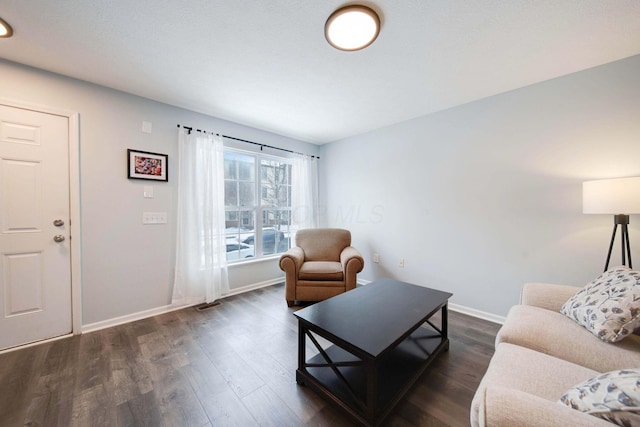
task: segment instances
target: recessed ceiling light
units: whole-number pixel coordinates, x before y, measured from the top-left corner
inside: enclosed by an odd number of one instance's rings
[[[0,38],[7,38],[12,36],[13,35],[13,31],[10,25],[5,21],[1,18],[0,19]]]
[[[332,13],[326,22],[325,27],[325,36],[328,42],[334,47],[341,50],[350,51],[360,50],[370,45],[378,36],[380,29],[380,19],[377,13],[369,7],[361,5],[350,5],[341,8]]]

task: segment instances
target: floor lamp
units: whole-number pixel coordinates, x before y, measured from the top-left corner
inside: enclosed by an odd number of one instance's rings
[[[630,214],[640,214],[640,177],[609,179],[583,182],[583,214],[614,214],[614,226],[610,243],[604,271],[608,270],[609,264],[618,226],[621,226],[622,265],[626,265],[628,260],[628,266],[632,269],[632,264],[628,228]]]

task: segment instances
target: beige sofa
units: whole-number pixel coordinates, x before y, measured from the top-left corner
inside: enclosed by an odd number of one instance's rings
[[[572,387],[601,373],[640,366],[640,336],[632,335],[616,343],[605,343],[584,328],[559,312],[563,304],[581,288],[577,287],[537,283],[530,283],[523,286],[520,304],[512,307],[503,326],[496,337],[496,351],[472,401],[470,418],[472,426],[538,426],[542,427],[565,426],[612,426],[608,422],[557,403],[560,397]]]

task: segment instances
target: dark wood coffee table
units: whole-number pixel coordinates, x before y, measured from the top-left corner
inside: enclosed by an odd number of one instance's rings
[[[453,294],[390,279],[380,279],[371,283],[300,310],[294,313],[299,322],[297,383],[309,387],[345,411],[362,425],[379,425],[434,359],[449,347],[447,332],[447,302]],[[309,341],[320,353],[306,360],[306,346]],[[440,327],[433,324],[430,318],[440,310],[442,314]],[[331,343],[322,345],[323,339]]]

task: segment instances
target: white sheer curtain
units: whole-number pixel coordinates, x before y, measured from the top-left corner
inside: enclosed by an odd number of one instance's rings
[[[172,303],[178,305],[189,305],[214,301],[229,290],[226,254],[224,198],[224,159],[222,137],[196,132],[190,134],[181,126],[179,130],[178,181],[178,202],[175,276]]]
[[[319,226],[318,211],[318,163],[317,159],[310,156],[298,154],[293,154],[292,173],[292,231],[294,232],[300,229],[309,228],[315,228]]]

